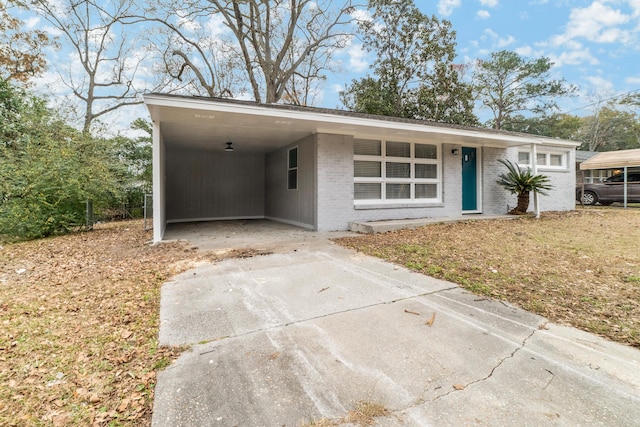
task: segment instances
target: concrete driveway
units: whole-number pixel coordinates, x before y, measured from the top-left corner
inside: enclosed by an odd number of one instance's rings
[[[278,232],[287,243],[281,246],[273,237],[253,243],[276,253],[252,258],[229,260],[188,271],[165,284],[162,289],[160,339],[161,345],[191,345],[190,349],[158,376],[153,415],[153,426],[294,426],[319,424],[322,419],[340,420],[360,402],[378,403],[391,412],[375,421],[379,426],[474,425],[640,425],[640,351],[575,329],[549,323],[543,318],[503,303],[473,295],[448,282],[430,278],[334,245],[326,239],[331,235],[302,232],[293,240]]]

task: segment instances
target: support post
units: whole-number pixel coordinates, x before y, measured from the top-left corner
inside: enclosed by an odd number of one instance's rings
[[[537,169],[537,145],[532,143],[531,150],[531,162],[533,176],[538,174]],[[540,210],[538,193],[535,190],[533,193],[534,212],[536,218],[540,218]]]

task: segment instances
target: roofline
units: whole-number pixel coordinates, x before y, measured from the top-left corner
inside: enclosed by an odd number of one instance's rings
[[[582,143],[574,141],[506,131],[423,120],[359,113],[343,110],[281,104],[264,104],[248,101],[223,98],[215,98],[156,93],[143,94],[144,103],[148,106],[191,108],[209,111],[215,111],[262,116],[268,116],[285,119],[310,120],[327,124],[326,132],[331,132],[331,125],[339,124],[348,125],[372,126],[388,129],[399,129],[428,133],[435,133],[473,137],[482,137],[487,139],[504,142],[510,142],[514,145],[527,145],[534,144],[576,147]]]

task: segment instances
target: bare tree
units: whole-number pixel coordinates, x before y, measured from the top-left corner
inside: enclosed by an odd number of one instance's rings
[[[300,103],[308,102],[312,93],[313,83],[322,80],[322,70],[330,69],[332,54],[345,46],[351,36],[352,13],[355,6],[351,0],[170,0],[160,6],[164,11],[164,18],[159,18],[157,13],[158,7],[147,11],[146,15],[174,32],[173,40],[181,42],[164,51],[165,64],[171,65],[166,69],[173,78],[183,78],[188,70],[193,82],[197,82],[209,96],[229,95],[234,91],[233,87],[243,81],[248,82],[248,87],[239,89],[248,91],[257,102],[275,103],[280,101],[287,92],[287,99]],[[207,38],[205,45],[197,35],[203,31],[217,32],[214,38]]]
[[[34,10],[61,32],[64,39],[63,45],[71,48],[74,59],[67,70],[58,70],[62,81],[81,102],[83,112],[82,127],[83,133],[89,134],[93,123],[102,116],[122,107],[142,103],[139,90],[134,82],[135,75],[141,61],[133,52],[125,31],[125,24],[121,22],[122,17],[133,14],[134,2],[130,0],[121,0],[110,2],[86,0],[61,0],[54,2],[43,0],[33,0]]]
[[[124,20],[131,24],[148,25],[152,23],[158,24],[144,32],[148,47],[159,60],[153,68],[158,79],[157,86],[168,92],[186,92],[193,95],[213,97],[232,97],[245,91],[241,72],[242,68],[242,61],[233,45],[233,39],[226,34],[224,26],[220,20],[216,21],[207,7],[205,10],[192,4],[188,6],[170,0],[147,10],[145,14],[128,16]]]

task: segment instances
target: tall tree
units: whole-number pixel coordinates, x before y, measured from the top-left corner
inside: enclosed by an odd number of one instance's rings
[[[102,116],[113,111],[126,106],[139,104],[143,102],[140,96],[142,89],[136,85],[135,75],[140,62],[139,55],[133,52],[121,20],[125,16],[131,15],[135,4],[133,0],[118,0],[111,2],[105,2],[90,0],[62,0],[54,2],[46,0],[33,0],[33,9],[61,32],[63,37],[70,47],[75,60],[68,64],[69,68],[65,70],[59,69],[62,82],[70,89],[77,100],[81,102],[82,130],[85,135],[89,134],[93,123]],[[60,65],[67,63],[63,60]]]
[[[577,140],[580,136],[579,132],[583,124],[583,118],[567,114],[555,114],[548,116],[538,116],[528,117],[518,114],[513,116],[511,120],[501,128],[505,130],[557,138],[572,140]]]
[[[491,110],[493,117],[490,125],[496,129],[501,129],[512,120],[517,113],[528,112],[539,114],[547,114],[557,109],[556,101],[558,97],[569,96],[575,92],[576,87],[567,83],[564,79],[552,79],[550,71],[553,64],[548,58],[526,59],[514,52],[502,51],[491,53],[489,60],[479,60],[474,75],[474,89],[478,99],[482,102],[483,106]]]
[[[182,1],[168,0],[147,13],[156,15],[152,19],[171,31],[174,44],[164,52],[165,63],[171,76],[185,80],[193,87],[199,86],[209,96],[230,95],[245,90],[258,102],[274,103],[281,101],[284,95],[288,93],[287,100],[299,103],[301,93],[309,95],[310,91],[299,87],[309,85],[323,78],[322,72],[332,67],[331,57],[339,49],[345,46],[350,36],[349,25],[353,19],[350,14],[353,10],[352,0],[186,0]],[[242,81],[248,82],[248,87],[237,86]],[[158,17],[159,8],[163,10],[164,17]],[[210,33],[207,37],[201,38],[204,31]]]
[[[48,36],[42,30],[34,30],[28,31],[24,29],[22,21],[12,14],[12,10],[23,9],[27,7],[21,2],[15,1],[0,2],[0,79],[13,80],[24,82],[42,72],[46,66],[46,59],[42,49],[50,43]]]
[[[583,118],[583,124],[579,131],[578,137],[583,143],[580,148],[584,150],[597,151],[609,151],[640,148],[640,118],[635,112],[623,111],[616,109],[614,104],[609,104],[598,109],[596,114]]]
[[[365,49],[374,53],[376,58],[372,65],[373,75],[352,82],[341,94],[341,100],[347,108],[354,111],[403,117],[434,120],[448,123],[477,124],[477,119],[473,113],[473,103],[471,87],[460,80],[459,67],[453,63],[455,58],[456,36],[449,21],[427,16],[418,9],[412,0],[370,0],[371,19],[363,20],[359,24]]]

